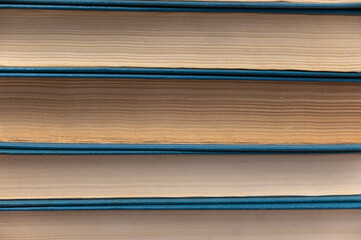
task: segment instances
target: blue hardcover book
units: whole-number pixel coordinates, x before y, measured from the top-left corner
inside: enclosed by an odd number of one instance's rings
[[[255,71],[306,71],[356,73],[361,71],[360,61],[361,57],[360,51],[361,41],[359,28],[361,3],[345,1],[300,2],[256,2],[156,1],[78,0],[8,0],[0,2],[0,18],[2,29],[0,35],[1,49],[0,67],[14,67],[67,68],[71,69],[78,68],[121,68],[131,69],[136,68],[195,69],[201,72],[205,69],[217,69],[232,70],[239,69]]]
[[[317,210],[251,210],[241,211],[233,210],[201,211],[197,210],[175,211],[93,211],[42,211],[0,212],[0,221],[2,228],[2,239],[99,239],[103,240],[116,239],[203,239],[265,239],[269,240],[280,239],[292,239],[304,237],[311,239],[334,239],[338,240],[349,239],[358,239],[360,235],[360,210],[355,209]]]
[[[206,154],[273,153],[360,153],[361,132],[358,115],[361,115],[360,80],[360,72],[330,72],[206,69],[117,68],[47,68],[1,67],[0,71],[1,99],[1,111],[0,152],[6,154],[170,154]]]

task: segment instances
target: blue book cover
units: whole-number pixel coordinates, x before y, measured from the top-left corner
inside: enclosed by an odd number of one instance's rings
[[[5,0],[0,2],[0,8],[47,9],[74,10],[99,10],[122,11],[167,11],[190,12],[242,12],[265,13],[320,14],[340,14],[359,15],[361,12],[361,3],[356,2],[352,3],[307,3],[277,2],[250,2],[242,1],[238,2],[234,1],[231,2],[223,1],[148,1],[106,0]]]

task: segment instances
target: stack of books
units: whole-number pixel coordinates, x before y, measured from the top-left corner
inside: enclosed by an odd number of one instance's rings
[[[361,4],[354,0],[291,0],[283,2],[268,0],[193,1],[53,0],[1,0],[0,8],[0,238],[5,240],[56,239],[287,239],[361,239]]]

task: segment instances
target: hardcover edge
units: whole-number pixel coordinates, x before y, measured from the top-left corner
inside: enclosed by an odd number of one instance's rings
[[[344,153],[357,153],[361,152],[361,144],[327,144],[323,145],[319,144],[299,145],[291,145],[253,144],[255,145],[229,144],[133,144],[81,143],[42,143],[20,142],[0,142],[0,154],[11,154],[15,155],[19,154],[36,155],[51,155],[55,154],[60,155],[155,155],[166,154],[170,155],[177,154],[299,154]]]
[[[172,79],[185,80],[189,79],[196,80],[236,80],[259,81],[298,81],[321,82],[361,82],[361,72],[328,72],[306,71],[278,70],[258,70],[236,69],[197,69],[175,68],[133,68],[129,67],[109,68],[90,68],[68,67],[0,67],[0,77],[16,77],[63,78],[115,78],[138,79]]]
[[[342,14],[357,15],[361,14],[361,3],[356,2],[352,3],[300,3],[278,2],[222,2],[200,1],[143,1],[145,0],[133,1],[91,0],[3,0],[0,5],[0,8],[40,9],[59,10],[100,10],[107,11],[150,11],[183,12],[238,12],[261,13],[282,13],[305,14]]]
[[[14,200],[0,200],[0,211],[52,211],[75,210],[275,210],[308,209],[361,209],[361,195],[343,195],[341,196],[295,196],[273,197],[204,197],[182,198],[110,198],[88,199],[36,199],[30,200],[26,199]]]

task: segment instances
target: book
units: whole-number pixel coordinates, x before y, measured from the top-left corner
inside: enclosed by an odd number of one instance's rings
[[[248,154],[225,155],[219,154],[210,155],[200,152],[196,154],[160,155],[155,154],[141,155],[0,155],[0,181],[0,199],[6,200],[15,199],[58,199],[67,198],[71,199],[86,198],[158,198],[208,197],[291,196],[306,196],[357,195],[361,193],[361,153],[317,154]]]
[[[56,211],[0,212],[1,238],[19,240],[42,239],[147,239],[236,239],[244,238],[249,239],[264,239],[268,240],[283,239],[333,239],[337,240],[350,239],[359,239],[361,232],[360,226],[361,222],[360,216],[361,210],[323,210],[319,211],[301,210],[216,211],[191,211],[64,211]]]
[[[32,9],[0,9],[0,18],[3,30],[0,34],[0,66],[13,67],[126,67],[236,69],[291,70],[357,72],[361,70],[361,47],[359,25],[360,15],[316,14],[283,14],[232,12],[183,12],[175,10],[153,12],[148,11],[97,11]]]
[[[250,76],[255,80],[228,80],[226,75],[214,80],[202,79],[205,75],[191,76],[196,79],[171,79],[167,76],[148,74],[140,76],[131,74],[102,77],[93,74],[90,78],[79,78],[74,73],[69,77],[59,78],[56,73],[47,74],[36,73],[26,77],[0,77],[0,142],[76,143],[149,144],[201,144],[262,145],[267,144],[296,145],[359,144],[361,140],[360,118],[361,114],[361,90],[358,82],[341,82],[360,78],[341,78],[340,82],[324,82],[322,77],[318,82],[297,81],[298,77],[294,77],[292,81],[256,81],[259,76]],[[186,78],[190,75],[181,75]]]

